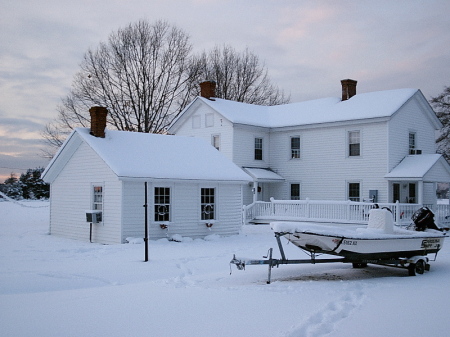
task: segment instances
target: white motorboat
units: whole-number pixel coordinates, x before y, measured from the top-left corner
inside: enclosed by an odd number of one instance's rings
[[[373,208],[369,214],[369,223],[365,226],[361,226],[338,224],[320,224],[309,222],[272,222],[271,226],[275,234],[280,252],[282,258],[278,259],[272,257],[273,248],[270,248],[264,260],[238,258],[234,256],[230,263],[235,264],[241,271],[247,265],[269,265],[268,283],[270,283],[272,268],[283,264],[328,263],[338,262],[352,263],[354,268],[364,268],[369,263],[403,268],[407,268],[410,275],[422,274],[430,268],[428,254],[437,254],[443,245],[447,232],[440,230],[434,223],[434,215],[428,208],[420,208],[413,216],[414,225],[407,228],[399,227],[394,224],[392,213],[387,209]],[[286,258],[280,237],[284,237],[296,246],[309,253],[311,259],[292,260]],[[341,257],[328,259],[316,257],[323,254],[335,255]]]
[[[273,230],[300,248],[309,252],[337,255],[353,260],[368,260],[408,258],[436,253],[442,248],[447,233],[433,229],[426,229],[422,231],[410,230],[394,225],[392,214],[388,209],[371,209],[368,226],[353,228],[343,225],[323,225],[306,222],[275,222],[271,224]]]

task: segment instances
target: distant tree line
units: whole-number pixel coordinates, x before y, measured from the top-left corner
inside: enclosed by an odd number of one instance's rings
[[[19,178],[13,173],[11,173],[10,177],[5,180],[3,184],[0,184],[0,191],[9,197],[16,200],[27,199],[35,200],[42,199],[49,199],[50,189],[49,184],[45,183],[41,178],[41,175],[44,169],[45,168],[35,168],[33,169],[28,169],[26,173],[22,173]]]

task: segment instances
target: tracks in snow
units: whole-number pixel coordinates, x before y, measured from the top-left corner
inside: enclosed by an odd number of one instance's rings
[[[345,289],[341,290],[346,294],[331,301],[318,311],[312,314],[298,326],[293,326],[291,330],[284,333],[282,336],[287,337],[315,337],[324,336],[334,331],[337,324],[351,315],[352,312],[360,307],[364,301],[365,296],[363,286],[352,282],[351,284],[347,284]]]

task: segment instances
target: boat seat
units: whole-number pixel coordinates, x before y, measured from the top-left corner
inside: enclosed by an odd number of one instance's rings
[[[390,234],[394,234],[394,226],[393,215],[389,210],[385,209],[371,209],[369,213],[369,219],[367,229],[375,229],[384,233]]]

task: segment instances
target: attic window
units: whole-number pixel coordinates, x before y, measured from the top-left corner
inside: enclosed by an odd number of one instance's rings
[[[205,115],[205,127],[213,127],[214,125],[214,114],[210,113],[209,113]]]
[[[212,135],[212,137],[211,141],[213,146],[218,150],[220,150],[220,135]]]
[[[194,115],[196,116],[192,116],[192,127],[193,129],[197,129],[201,127],[201,119],[200,115]]]

